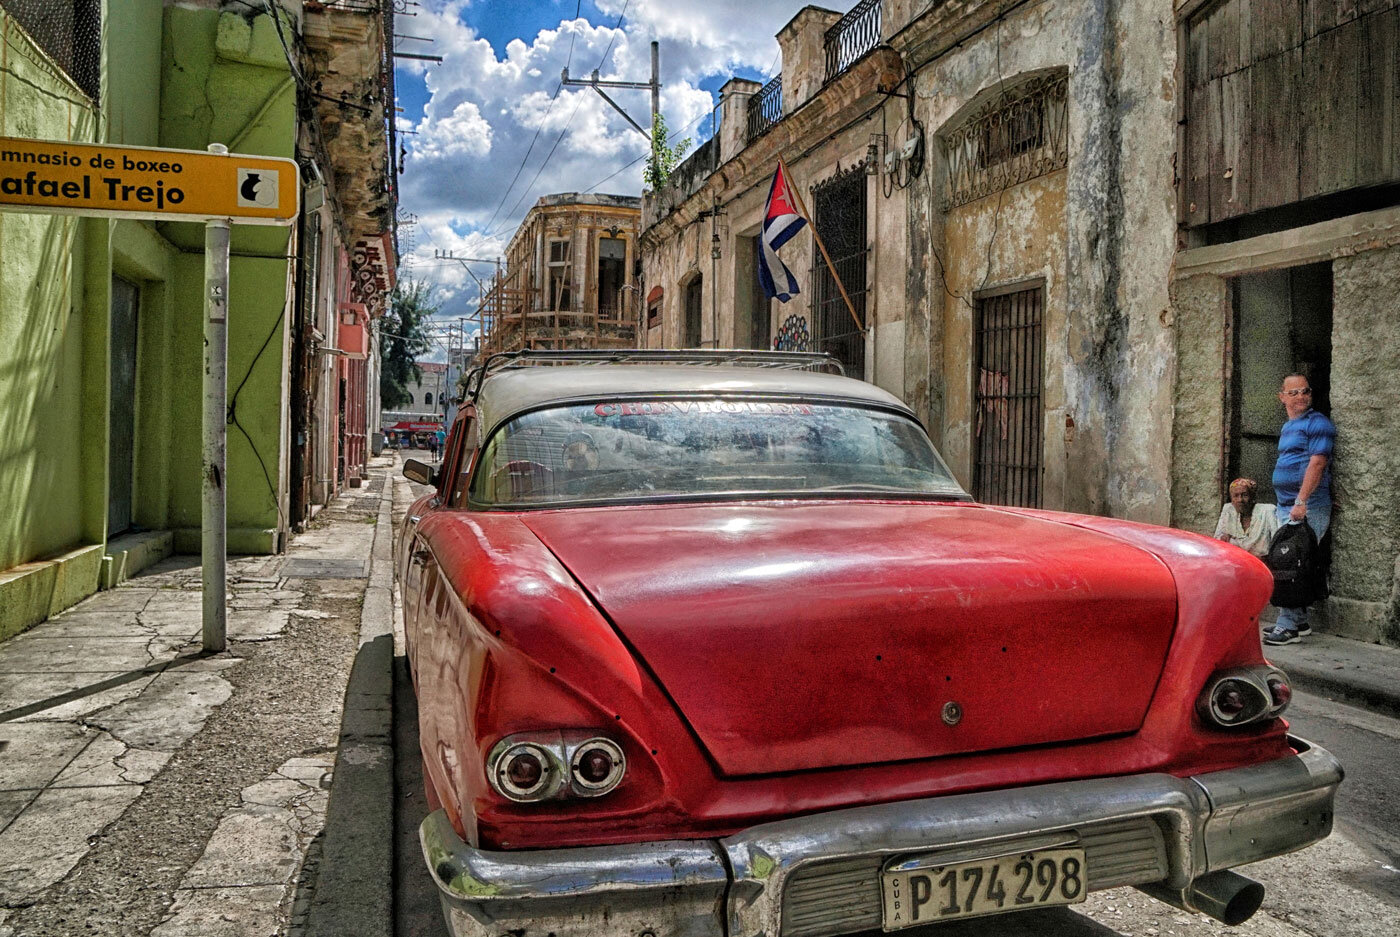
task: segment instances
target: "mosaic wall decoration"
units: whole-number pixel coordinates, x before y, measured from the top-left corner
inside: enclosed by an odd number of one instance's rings
[[[773,350],[800,351],[810,351],[810,333],[807,318],[793,313],[785,319],[773,341]]]

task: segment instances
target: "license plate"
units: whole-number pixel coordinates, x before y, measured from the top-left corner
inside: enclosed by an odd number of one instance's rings
[[[935,922],[1044,906],[1074,904],[1086,900],[1084,850],[1080,848],[1040,850],[988,859],[906,870],[887,870],[882,873],[883,927],[886,931]]]

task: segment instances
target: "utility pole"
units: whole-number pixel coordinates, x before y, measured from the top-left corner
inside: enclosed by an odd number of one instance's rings
[[[651,61],[651,80],[647,82],[609,81],[600,80],[599,72],[596,68],[588,79],[571,79],[567,68],[563,69],[561,79],[563,85],[590,87],[627,120],[630,125],[650,141],[651,137],[650,129],[644,129],[618,104],[601,89],[605,88],[647,90],[651,90],[651,126],[655,126],[655,119],[659,111],[660,82],[659,77],[659,43],[653,40],[650,45]]]

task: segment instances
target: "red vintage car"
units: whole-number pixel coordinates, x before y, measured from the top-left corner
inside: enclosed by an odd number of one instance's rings
[[[908,406],[876,387],[831,373],[825,356],[775,353],[555,352],[495,356],[474,377],[439,473],[410,461],[404,474],[437,490],[414,505],[403,531],[401,578],[410,665],[419,700],[422,759],[432,812],[419,833],[452,932],[460,937],[818,937],[1080,902],[1093,890],[1132,884],[1171,904],[1237,924],[1257,910],[1264,888],[1229,869],[1300,848],[1328,836],[1341,768],[1329,753],[1287,732],[1288,678],[1262,656],[1257,617],[1272,587],[1263,565],[1241,550],[1200,536],[1131,522],[975,503],[958,485]]]

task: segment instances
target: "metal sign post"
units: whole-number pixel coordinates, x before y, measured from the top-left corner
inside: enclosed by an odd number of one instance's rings
[[[230,154],[224,144],[209,144],[207,152],[8,137],[0,137],[0,210],[163,221],[195,221],[205,223],[205,262],[202,483],[203,648],[212,653],[226,649],[227,541],[226,454],[227,332],[231,224],[291,225],[299,215],[300,169],[292,159]]]
[[[202,644],[205,652],[222,652],[226,646],[227,602],[226,442],[227,438],[227,314],[231,221],[227,218],[207,220],[205,230],[205,346],[203,380],[202,474]],[[226,156],[227,148],[223,144],[211,144],[210,153]]]

